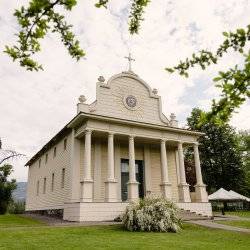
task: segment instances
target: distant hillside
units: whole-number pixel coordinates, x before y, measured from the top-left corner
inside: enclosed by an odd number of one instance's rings
[[[25,200],[26,198],[26,190],[27,182],[17,182],[17,187],[13,192],[12,196],[15,201]]]

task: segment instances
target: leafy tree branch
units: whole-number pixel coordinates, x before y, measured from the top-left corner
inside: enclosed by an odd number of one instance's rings
[[[138,30],[139,32],[141,22],[144,20],[142,16],[143,16],[145,8],[146,8],[150,1],[151,0],[133,0],[132,4],[129,19],[130,17],[129,24],[129,30],[131,34],[138,34]]]
[[[208,66],[211,64],[216,64],[219,58],[223,57],[223,55],[227,53],[230,48],[241,53],[245,52],[243,50],[245,46],[247,41],[250,41],[250,25],[248,25],[246,29],[237,29],[236,32],[223,32],[223,34],[226,38],[222,44],[219,47],[215,53],[206,50],[202,50],[198,53],[197,54],[193,54],[191,59],[187,58],[186,59],[185,61],[180,61],[178,65],[175,66],[170,68],[166,68],[167,71],[171,73],[177,72],[181,75],[188,77],[188,70],[192,67],[198,65],[204,70]]]
[[[20,32],[17,35],[18,39],[16,45],[12,46],[6,46],[4,52],[8,54],[14,61],[19,61],[20,66],[24,67],[28,70],[32,71],[34,70],[38,71],[43,69],[42,65],[37,62],[33,57],[37,52],[41,51],[40,39],[41,41],[49,31],[60,34],[62,43],[64,44],[72,58],[74,58],[78,61],[85,56],[85,52],[80,47],[79,41],[75,37],[74,33],[71,31],[72,25],[67,24],[64,16],[55,11],[55,7],[60,6],[64,7],[67,11],[71,11],[73,7],[77,5],[78,0],[31,0],[28,7],[26,8],[22,6],[20,10],[16,10],[14,14],[16,17],[21,28]],[[149,2],[149,0],[132,0],[131,11],[129,25],[129,30],[131,34],[137,33],[140,27],[140,23],[143,19],[142,16],[145,8]],[[98,8],[104,7],[107,8],[108,0],[100,0],[94,5]]]
[[[187,59],[184,61],[180,61],[178,65],[171,68],[165,68],[168,72],[172,73],[176,72],[183,76],[188,77],[188,70],[192,67],[198,65],[204,70],[211,64],[216,64],[219,59],[226,53],[228,52],[230,48],[242,54],[245,58],[245,62],[242,69],[237,65],[233,68],[225,72],[219,72],[219,76],[214,79],[214,82],[217,82],[216,86],[222,90],[221,98],[217,101],[213,100],[210,112],[204,113],[201,117],[200,124],[213,120],[219,123],[227,122],[231,117],[233,112],[243,104],[250,95],[249,91],[250,83],[250,51],[246,54],[244,54],[244,49],[247,42],[250,41],[250,25],[248,25],[246,29],[237,29],[236,32],[223,32],[223,34],[226,38],[222,44],[219,47],[215,53],[203,50],[197,54],[193,54],[191,59]]]
[[[22,6],[20,10],[16,10],[14,14],[17,18],[19,24],[22,30],[17,34],[18,38],[17,45],[11,46],[13,47],[6,46],[5,52],[15,61],[19,61],[20,65],[24,67],[28,70],[35,70],[37,71],[43,69],[41,65],[31,57],[35,54],[41,50],[40,43],[40,39],[43,39],[49,30],[59,33],[61,36],[61,40],[68,50],[70,55],[77,60],[78,60],[85,55],[84,51],[79,47],[79,41],[75,39],[75,36],[71,30],[72,26],[66,23],[64,15],[61,15],[55,11],[55,6],[63,6],[66,10],[71,11],[73,7],[77,4],[77,0],[55,0],[53,3],[49,0],[32,0],[27,8]]]
[[[219,72],[219,76],[214,79],[214,81],[219,83],[215,85],[222,90],[221,99],[218,101],[213,100],[211,111],[207,113],[207,120],[215,119],[215,118],[219,121],[227,122],[231,116],[235,109],[239,108],[241,104],[242,104],[247,100],[245,99],[250,97],[250,50],[248,54],[249,55],[245,55],[245,62],[244,67],[240,70],[237,65],[232,69],[225,72]]]

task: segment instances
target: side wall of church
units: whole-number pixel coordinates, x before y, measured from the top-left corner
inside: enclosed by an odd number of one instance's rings
[[[64,203],[67,199],[69,189],[70,177],[69,171],[70,163],[70,150],[71,146],[70,135],[69,135],[60,141],[54,146],[46,152],[29,167],[28,182],[27,190],[26,209],[27,211],[34,210],[62,209]],[[67,146],[65,151],[64,147],[64,141],[67,137]],[[52,188],[52,176],[54,173],[54,178],[53,191]],[[45,163],[46,154],[48,154],[48,158],[47,163]],[[54,158],[54,147],[56,147],[56,155]],[[63,178],[63,169],[65,169],[64,179]],[[39,168],[39,159],[41,159],[41,163]],[[44,178],[46,178],[46,183],[44,183]],[[38,185],[38,180],[39,182],[39,188]]]

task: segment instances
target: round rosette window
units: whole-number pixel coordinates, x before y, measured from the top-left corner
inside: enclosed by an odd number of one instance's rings
[[[134,110],[138,108],[138,102],[135,96],[131,95],[127,95],[129,96],[125,96],[124,101],[125,106],[129,109]]]

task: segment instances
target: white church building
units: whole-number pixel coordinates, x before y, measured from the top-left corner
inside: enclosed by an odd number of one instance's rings
[[[76,116],[37,153],[25,165],[29,167],[26,206],[26,211],[63,210],[63,219],[71,221],[99,221],[112,220],[123,212],[129,202],[149,195],[162,196],[174,202],[180,208],[208,216],[212,215],[211,207],[207,197],[206,186],[203,182],[200,164],[197,140],[202,133],[177,127],[178,123],[172,113],[169,119],[162,113],[161,100],[156,89],[153,89],[133,72],[130,70],[113,76],[106,82],[103,77],[99,77],[96,88],[96,101],[90,104],[86,104],[85,96],[80,96]],[[186,147],[193,147],[197,183],[195,187],[195,192],[190,192],[189,186],[186,181],[183,150]]]

